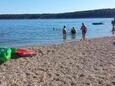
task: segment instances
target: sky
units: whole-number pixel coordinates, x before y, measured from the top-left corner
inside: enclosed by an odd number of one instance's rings
[[[115,0],[0,0],[0,14],[35,14],[50,13],[60,13],[69,12],[80,11],[89,10],[96,9],[111,8],[115,8]]]

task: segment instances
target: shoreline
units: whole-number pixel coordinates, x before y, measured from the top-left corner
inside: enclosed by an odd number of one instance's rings
[[[97,38],[89,40],[89,39],[85,41],[77,41],[69,42],[61,44],[53,45],[48,45],[40,46],[36,45],[28,46],[24,46],[23,48],[31,49],[37,52],[37,55],[30,58],[23,57],[16,59],[12,59],[9,61],[5,63],[0,65],[0,86],[7,86],[7,85],[11,86],[15,85],[16,86],[111,86],[115,85],[115,40],[115,36],[113,37],[109,37]]]
[[[24,48],[30,47],[34,47],[34,46],[38,47],[51,46],[55,46],[62,45],[70,43],[71,43],[75,42],[73,43],[77,42],[78,43],[82,41],[91,41],[95,40],[106,39],[111,38],[109,39],[113,38],[114,40],[115,36],[104,36],[106,37],[102,37],[90,38],[91,39],[86,38],[86,40],[80,40],[82,39],[76,40],[78,39],[70,40],[65,40],[65,42],[60,43],[56,43],[42,44],[33,44],[21,46],[19,46],[19,48],[23,47],[21,48],[25,47]]]

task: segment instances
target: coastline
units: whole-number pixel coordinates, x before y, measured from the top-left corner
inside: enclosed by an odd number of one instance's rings
[[[111,86],[115,85],[115,44],[114,46],[115,40],[115,35],[114,37],[110,37],[96,38],[90,40],[82,41],[76,41],[68,42],[60,44],[48,45],[39,46],[35,45],[29,46],[25,46],[24,48],[35,50],[38,54],[35,56],[31,58],[24,58],[26,57],[16,59],[12,59],[9,61],[5,63],[0,65],[0,86],[4,86],[8,85],[11,86],[12,85],[19,86],[67,86]]]

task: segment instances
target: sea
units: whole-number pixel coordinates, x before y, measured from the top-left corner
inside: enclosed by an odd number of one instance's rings
[[[87,32],[87,39],[90,39],[103,37],[108,36],[112,36],[112,31],[111,33],[112,28],[111,21],[114,19],[110,18],[91,18],[87,19],[20,19],[0,20],[0,47],[20,47],[30,45],[45,45],[54,44],[58,44],[66,42],[68,42],[76,40],[80,40],[82,36],[81,35],[81,31],[80,29],[82,22],[83,24],[84,22],[88,29]],[[67,29],[67,34],[65,38],[63,35],[62,30],[64,25],[66,25]],[[77,34],[73,36],[72,34],[71,36],[71,31],[72,27],[75,27],[77,32]],[[91,23],[98,23],[101,22],[104,24],[100,25],[94,25]]]

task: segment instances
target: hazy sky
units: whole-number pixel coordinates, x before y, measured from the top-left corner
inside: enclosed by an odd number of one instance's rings
[[[0,0],[0,14],[15,14],[30,13],[58,13],[62,12],[60,13],[67,12],[79,11],[86,10],[96,9],[109,8],[115,8],[115,0]]]

